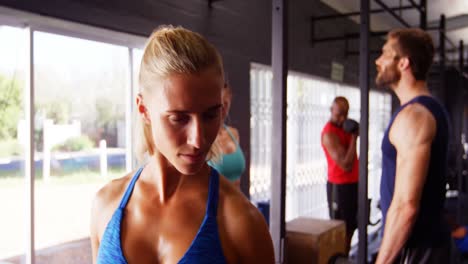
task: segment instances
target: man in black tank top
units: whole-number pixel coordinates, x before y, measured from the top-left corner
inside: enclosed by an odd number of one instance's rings
[[[434,47],[431,37],[425,32],[419,29],[399,29],[390,32],[386,43],[383,47],[381,56],[375,61],[378,73],[376,80],[376,85],[389,87],[399,98],[401,106],[394,115],[385,133],[382,145],[383,158],[382,162],[381,203],[384,227],[384,234],[376,263],[447,263],[450,258],[450,238],[447,226],[443,220],[443,206],[445,198],[445,175],[447,164],[448,134],[448,120],[444,109],[430,94],[425,81],[434,56]]]

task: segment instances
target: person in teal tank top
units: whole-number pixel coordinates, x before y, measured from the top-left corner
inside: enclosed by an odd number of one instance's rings
[[[240,181],[242,174],[246,168],[245,158],[239,143],[239,134],[236,128],[223,124],[223,125],[218,134],[215,143],[222,153],[222,154],[218,161],[209,161],[208,164],[233,183],[236,187],[240,188]],[[225,84],[222,95],[223,101],[223,116],[225,117],[229,113],[232,97],[232,92],[229,85]]]
[[[217,49],[199,34],[180,27],[163,26],[152,33],[144,50],[139,75],[139,93],[136,98],[138,118],[136,122],[138,130],[135,136],[137,153],[143,165],[137,170],[108,183],[97,193],[93,203],[90,233],[92,248],[93,263],[106,264],[146,263],[181,264],[274,263],[273,245],[266,222],[258,210],[230,183],[207,164],[207,160],[217,160],[221,154],[217,149],[212,147],[222,123],[222,89],[225,82],[222,60]]]

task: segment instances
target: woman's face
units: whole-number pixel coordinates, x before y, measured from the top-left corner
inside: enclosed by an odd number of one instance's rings
[[[232,94],[230,88],[223,88],[222,93],[222,100],[223,110],[222,115],[223,113],[223,120],[229,113],[231,104]]]
[[[157,84],[146,96],[150,98],[141,98],[147,111],[143,116],[145,122],[151,124],[153,141],[155,145],[155,155],[161,154],[181,173],[188,175],[198,172],[205,162],[212,144],[216,137],[221,124],[222,99],[221,95],[224,81],[221,75],[213,70],[209,69],[197,74],[190,74],[172,75]]]

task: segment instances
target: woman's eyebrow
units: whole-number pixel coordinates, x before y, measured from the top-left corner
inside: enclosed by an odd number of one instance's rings
[[[180,110],[174,109],[172,110],[167,110],[166,113],[179,114],[186,114],[190,113],[190,111],[184,110]],[[219,104],[212,106],[205,110],[204,112],[207,112],[217,110],[222,107],[222,104]]]
[[[189,111],[179,110],[167,110],[166,113],[177,114],[185,114],[189,113]]]
[[[217,104],[217,105],[210,107],[205,111],[207,112],[217,110],[222,107],[222,104]]]

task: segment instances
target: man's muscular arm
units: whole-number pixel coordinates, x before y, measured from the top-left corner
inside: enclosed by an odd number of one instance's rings
[[[353,134],[350,144],[347,149],[340,143],[338,136],[330,132],[327,132],[322,137],[322,142],[327,151],[331,157],[338,165],[341,168],[345,171],[351,171],[352,167],[356,154],[356,142],[357,136]]]
[[[397,151],[396,172],[394,195],[388,211],[387,216],[382,243],[376,263],[392,263],[406,242],[410,234],[418,213],[420,206],[420,201],[429,165],[431,147],[436,131],[436,121],[430,112],[424,107],[418,104],[414,104],[406,107],[397,117],[390,131],[389,137],[391,142],[395,147]]]

